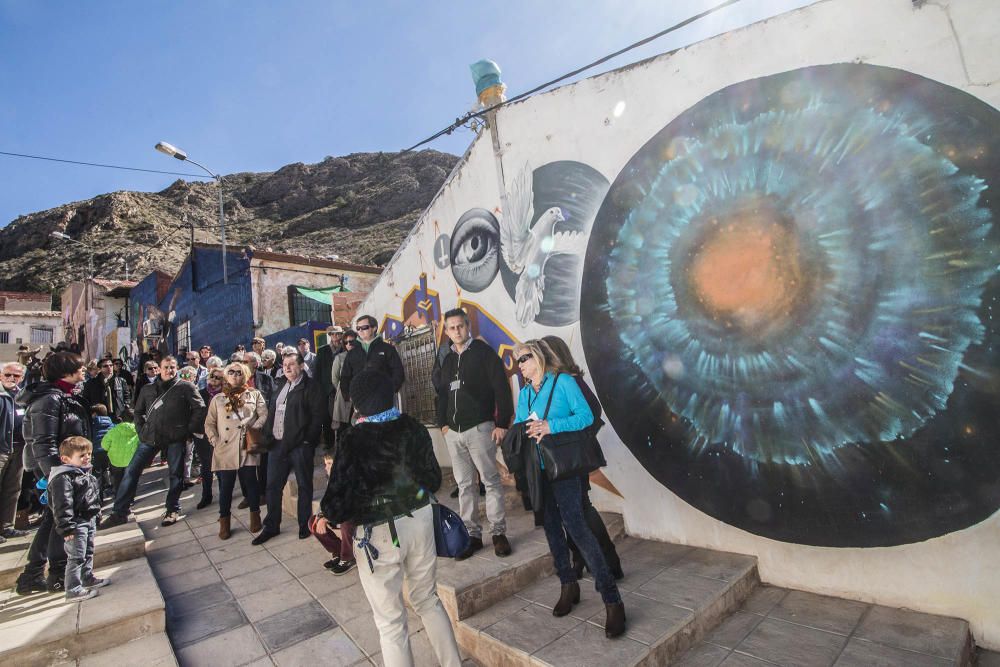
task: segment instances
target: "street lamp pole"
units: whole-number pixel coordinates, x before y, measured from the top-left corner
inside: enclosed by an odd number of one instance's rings
[[[214,173],[203,165],[188,157],[186,152],[166,142],[160,142],[155,145],[155,149],[160,152],[179,160],[189,162],[200,168],[217,181],[218,186],[219,204],[219,214],[220,234],[222,249],[222,260],[223,280],[224,284],[228,284],[227,257],[227,251],[225,229],[222,175]],[[194,250],[192,247],[192,255]]]

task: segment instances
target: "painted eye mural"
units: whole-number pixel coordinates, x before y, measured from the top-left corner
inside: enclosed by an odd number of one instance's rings
[[[589,165],[573,161],[556,161],[533,170],[527,163],[512,181],[500,227],[502,258],[500,272],[504,287],[515,304],[516,317],[521,327],[536,322],[548,326],[566,326],[578,320],[580,303],[580,276],[588,236],[598,209],[609,187],[607,179]]]
[[[452,273],[457,283],[464,289],[471,292],[480,292],[492,283],[499,270],[499,224],[495,216],[485,209],[475,208],[464,213],[459,219],[451,237],[450,250],[450,260]]]
[[[708,96],[668,124],[632,157],[608,192],[590,238],[582,282],[581,327],[586,357],[603,404],[618,435],[652,476],[693,506],[731,525],[769,538],[810,545],[866,547],[910,543],[961,529],[985,519],[1000,507],[1000,426],[995,418],[1000,394],[1000,333],[994,321],[1000,254],[996,191],[1000,180],[1000,112],[961,91],[900,70],[857,64],[812,67],[736,84]]]

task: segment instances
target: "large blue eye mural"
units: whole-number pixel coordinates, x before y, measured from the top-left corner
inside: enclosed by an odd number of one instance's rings
[[[583,275],[581,322],[585,352],[599,394],[618,435],[655,478],[697,508],[731,525],[774,539],[825,546],[883,546],[914,542],[969,527],[1000,508],[998,332],[993,320],[1000,252],[996,191],[1000,174],[1000,113],[966,93],[907,72],[869,65],[846,64],[812,67],[736,84],[710,95],[668,124],[633,156],[611,187],[593,225]]]

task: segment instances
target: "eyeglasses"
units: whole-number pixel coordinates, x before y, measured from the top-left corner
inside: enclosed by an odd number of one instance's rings
[[[351,345],[355,344],[355,339],[345,339],[344,341],[344,345]]]
[[[232,370],[226,371],[226,374],[230,376],[241,376],[243,375],[242,371],[234,369],[235,370]]]
[[[531,353],[527,353],[517,358],[516,361],[518,364],[522,364],[529,360],[529,359],[533,359],[533,355]]]
[[[198,360],[200,358],[197,356],[189,356],[188,355],[187,360],[192,361]]]
[[[355,328],[359,331],[366,331],[373,328],[371,325],[360,325]]]
[[[3,373],[2,376],[6,378],[13,378],[15,379],[23,377],[23,375],[18,373]]]

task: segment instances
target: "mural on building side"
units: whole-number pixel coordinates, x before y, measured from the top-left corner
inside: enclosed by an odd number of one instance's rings
[[[612,426],[635,457],[661,484],[709,515],[758,535],[795,543],[843,547],[905,544],[959,530],[985,519],[1000,507],[1000,458],[996,454],[1000,334],[992,313],[997,302],[1000,243],[996,191],[1000,177],[1000,112],[962,91],[901,70],[862,64],[814,66],[735,84],[709,95],[671,121],[631,157],[607,192],[593,226],[582,273],[581,332],[589,369]]]
[[[534,322],[548,326],[566,326],[579,320],[581,275],[587,239],[599,207],[609,187],[607,179],[589,165],[573,161],[555,161],[533,169],[527,163],[513,180],[507,194],[507,204],[499,225],[501,254],[500,273],[505,290],[514,302],[517,321],[522,327]]]

